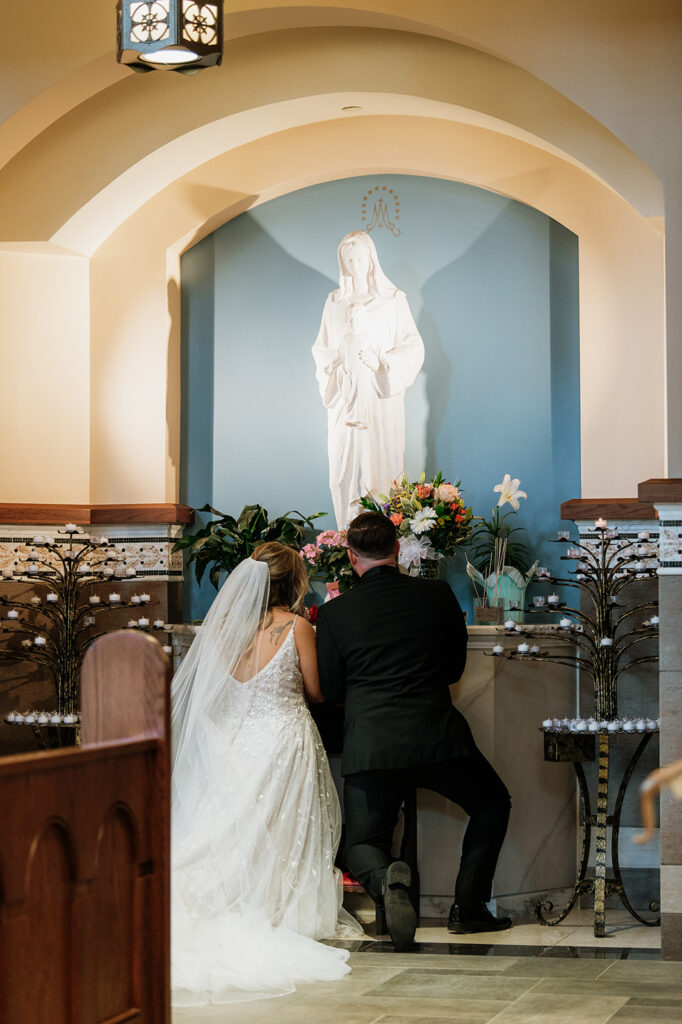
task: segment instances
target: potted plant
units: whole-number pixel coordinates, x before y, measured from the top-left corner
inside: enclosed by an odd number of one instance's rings
[[[317,536],[315,542],[306,544],[300,551],[305,563],[310,580],[321,580],[326,584],[329,597],[334,597],[352,587],[357,579],[352,569],[347,552],[346,531],[324,530]]]
[[[481,518],[477,523],[472,534],[471,559],[467,556],[467,573],[472,581],[476,595],[474,614],[476,623],[498,622],[505,618],[523,622],[523,609],[526,589],[533,576],[538,565],[537,561],[528,567],[530,556],[528,549],[522,541],[512,538],[513,533],[519,533],[522,528],[511,526],[507,520],[518,512],[521,498],[526,499],[528,495],[520,489],[520,480],[505,474],[502,482],[494,486],[493,491],[501,494],[497,503],[491,511],[490,519]],[[511,506],[505,513],[500,512],[507,503]]]
[[[245,505],[237,519],[206,504],[196,512],[210,512],[215,518],[197,532],[183,537],[175,543],[173,551],[188,551],[188,563],[194,563],[196,579],[200,584],[207,569],[210,581],[217,590],[221,574],[231,572],[241,561],[250,556],[260,543],[275,541],[299,550],[304,545],[306,530],[313,527],[313,521],[327,513],[318,513],[307,517],[293,510],[271,520],[267,511],[262,505]]]

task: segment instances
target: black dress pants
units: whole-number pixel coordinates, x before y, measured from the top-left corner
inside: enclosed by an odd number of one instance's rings
[[[490,900],[492,883],[498,857],[507,828],[511,804],[508,791],[486,758],[476,749],[473,754],[441,762],[400,769],[372,770],[346,776],[344,786],[345,830],[345,862],[351,874],[360,882],[376,903],[383,906],[382,881],[391,859],[392,838],[399,812],[407,791],[414,787],[430,789],[459,805],[470,817],[464,836],[454,895],[455,901],[460,907],[468,907]]]

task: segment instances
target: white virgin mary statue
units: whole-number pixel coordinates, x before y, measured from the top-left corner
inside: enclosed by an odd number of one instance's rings
[[[340,274],[339,288],[330,293],[325,303],[320,330],[312,350],[322,399],[328,411],[328,446],[331,492],[338,529],[344,529],[361,510],[357,500],[370,492],[387,493],[392,481],[402,474],[404,467],[405,432],[404,393],[415,380],[424,361],[424,345],[410,311],[406,296],[383,274],[373,240],[365,231],[348,233],[341,241],[337,252]]]

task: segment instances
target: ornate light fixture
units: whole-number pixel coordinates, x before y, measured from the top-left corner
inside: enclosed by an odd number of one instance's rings
[[[222,62],[223,22],[222,0],[121,0],[117,0],[118,61],[140,72],[158,70],[171,70],[190,75],[205,67],[218,65]]]

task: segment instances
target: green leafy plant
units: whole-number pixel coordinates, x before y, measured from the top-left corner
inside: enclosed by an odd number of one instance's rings
[[[270,521],[268,511],[261,505],[246,505],[237,518],[222,512],[207,504],[194,511],[211,513],[215,518],[194,534],[186,535],[175,543],[173,551],[188,551],[188,562],[194,565],[196,579],[200,584],[207,569],[210,581],[218,589],[221,572],[230,573],[241,561],[250,556],[259,544],[275,541],[298,550],[303,546],[307,529],[313,528],[313,521],[327,514],[322,512],[307,517],[296,511],[291,511]]]

